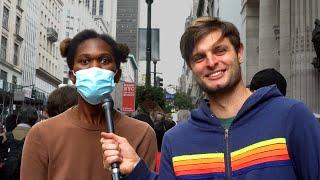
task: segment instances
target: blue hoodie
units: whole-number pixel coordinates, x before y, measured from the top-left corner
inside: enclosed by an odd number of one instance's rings
[[[220,120],[210,111],[208,101],[204,100],[197,109],[193,110],[188,121],[178,125],[167,132],[163,140],[159,179],[163,180],[178,179],[225,179],[268,180],[272,179],[291,180],[299,179],[308,180],[320,180],[320,126],[313,115],[304,104],[295,100],[284,97],[275,86],[269,86],[258,90],[249,97],[240,110],[229,128],[225,130],[222,126]],[[156,176],[147,171],[143,162],[139,162],[133,173],[129,175],[130,178],[137,179],[149,179],[156,178]]]

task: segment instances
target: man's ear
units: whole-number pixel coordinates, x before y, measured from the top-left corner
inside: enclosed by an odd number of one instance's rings
[[[244,59],[243,54],[244,48],[242,43],[241,43],[237,54],[239,63],[242,64],[244,62],[243,57]]]
[[[119,82],[121,77],[122,71],[121,69],[118,69],[117,73],[116,73],[114,78],[114,82],[117,83]]]
[[[68,77],[69,75],[69,78],[72,82],[74,85],[76,82],[76,78],[72,70],[69,70]]]

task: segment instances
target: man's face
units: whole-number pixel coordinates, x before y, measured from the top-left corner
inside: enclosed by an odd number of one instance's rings
[[[194,76],[201,89],[205,91],[209,96],[217,93],[226,91],[230,90],[234,87],[239,83],[240,83],[241,77],[240,63],[242,63],[242,55],[243,49],[241,45],[238,54],[235,50],[228,38],[221,38],[221,31],[217,30],[212,32],[199,41],[195,47],[192,53],[190,60],[190,66]]]
[[[73,70],[75,73],[79,70],[86,69],[94,67],[110,70],[117,73],[115,77],[115,82],[118,82],[121,72],[119,72],[119,68],[117,71],[116,62],[113,53],[110,46],[104,41],[100,39],[96,38],[97,39],[89,39],[82,42],[78,47],[75,53],[74,59]],[[75,78],[73,74],[71,72],[70,77],[74,84],[75,82]]]

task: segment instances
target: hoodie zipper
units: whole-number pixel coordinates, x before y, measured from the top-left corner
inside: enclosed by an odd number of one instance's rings
[[[225,129],[224,131],[225,147],[226,148],[225,151],[225,172],[226,180],[230,180],[232,179],[231,176],[231,160],[229,146],[229,129]]]

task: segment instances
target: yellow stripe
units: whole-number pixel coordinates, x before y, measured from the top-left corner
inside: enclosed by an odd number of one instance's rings
[[[236,155],[242,154],[257,148],[270,145],[273,144],[286,144],[286,139],[284,138],[276,138],[268,140],[267,140],[256,143],[241,149],[233,152],[231,153],[231,157],[238,156]]]
[[[175,162],[187,160],[193,160],[206,159],[215,158],[223,160],[224,156],[224,154],[222,153],[208,153],[204,154],[200,154],[188,155],[177,156],[172,158],[173,160],[173,162]]]

